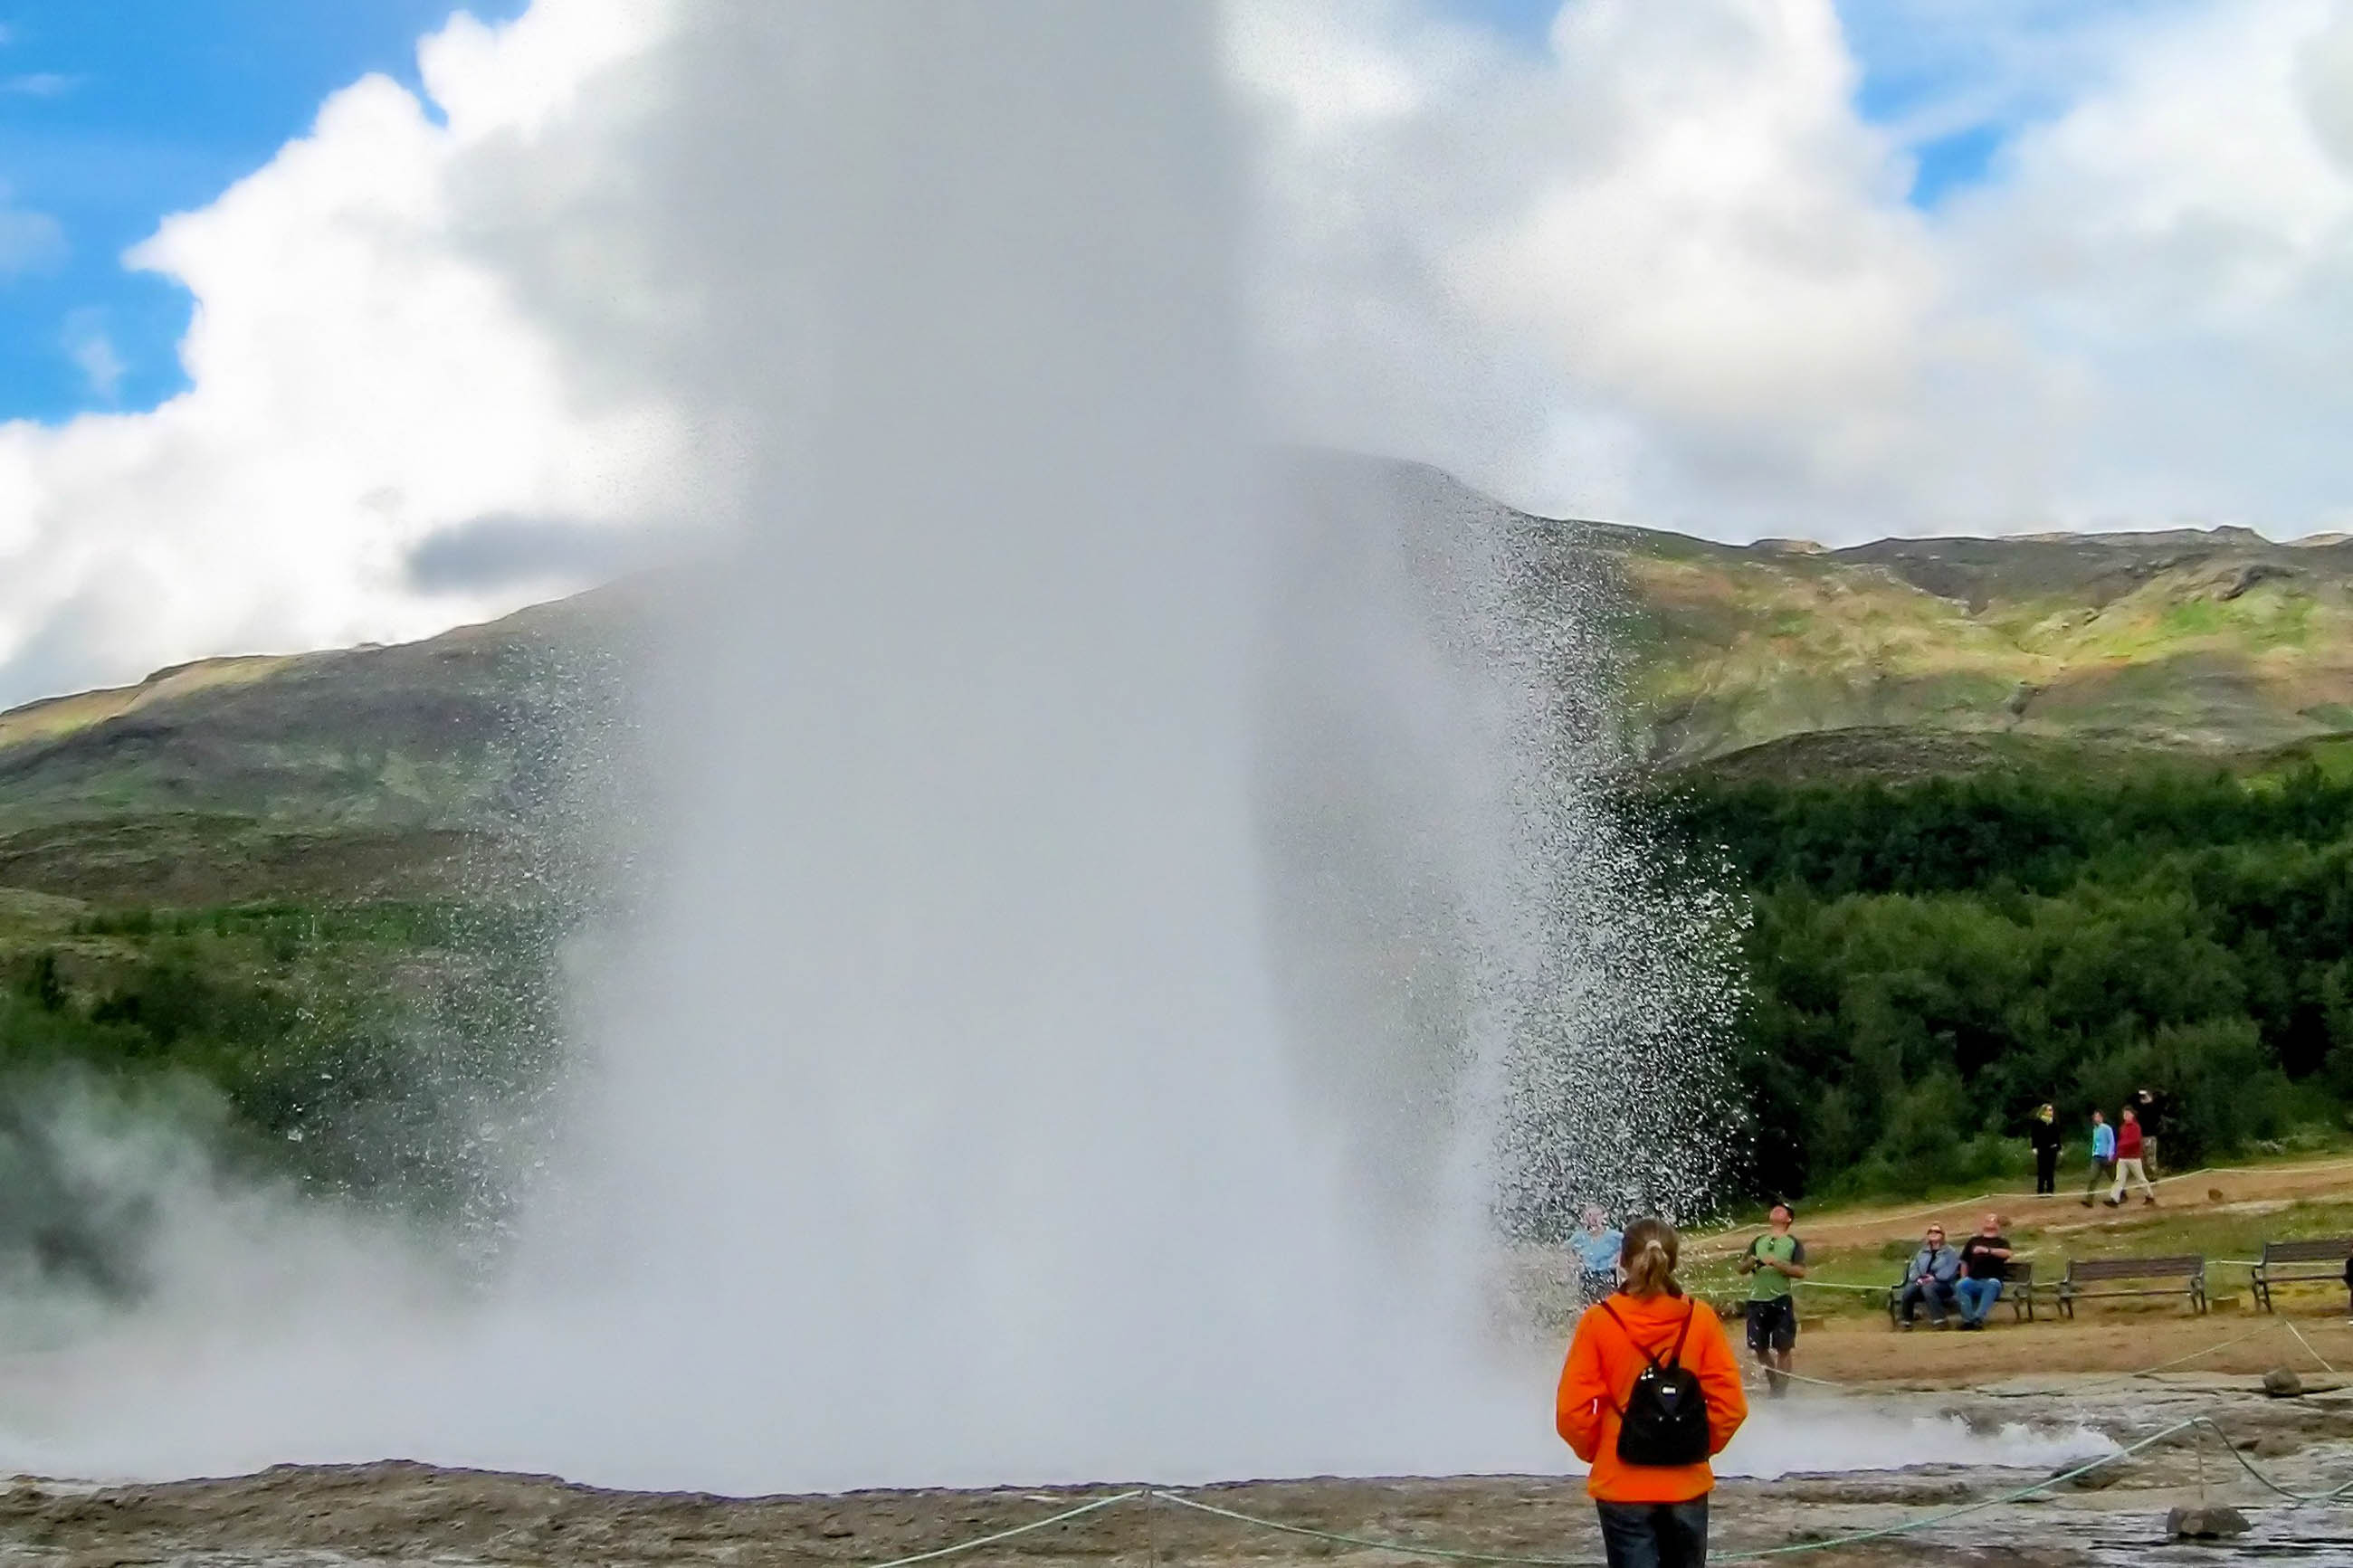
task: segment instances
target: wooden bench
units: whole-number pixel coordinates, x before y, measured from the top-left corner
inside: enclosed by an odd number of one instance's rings
[[[2015,1321],[2034,1321],[2036,1288],[2031,1260],[2013,1257],[2004,1264],[2004,1289],[1998,1304],[2009,1304],[2012,1308]],[[1887,1290],[1886,1306],[1892,1326],[1901,1326],[1900,1304],[1904,1283],[1899,1278]],[[1957,1296],[1947,1310],[1957,1318],[1959,1308]]]
[[[2353,1309],[2353,1271],[2348,1271],[2348,1259],[2353,1259],[2353,1237],[2312,1240],[2265,1242],[2261,1258],[2253,1268],[2250,1279],[2255,1302],[2264,1311],[2273,1311],[2272,1286],[2276,1283],[2323,1282],[2345,1284],[2348,1290],[2348,1307]]]
[[[2195,1312],[2203,1313],[2208,1310],[2204,1258],[2195,1254],[2156,1257],[2069,1260],[2067,1269],[2056,1288],[2056,1300],[2063,1314],[2072,1319],[2077,1300],[2186,1294]]]

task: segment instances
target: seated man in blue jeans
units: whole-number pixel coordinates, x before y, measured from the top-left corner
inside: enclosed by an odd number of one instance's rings
[[[1955,1301],[1956,1282],[1960,1268],[1960,1256],[1947,1245],[1942,1226],[1928,1226],[1921,1247],[1907,1264],[1897,1300],[1901,1327],[1907,1331],[1913,1327],[1917,1308],[1925,1302],[1931,1323],[1939,1330],[1948,1327],[1947,1310]]]
[[[1958,1251],[1962,1276],[1956,1288],[1961,1312],[1960,1328],[1965,1331],[1983,1330],[1987,1317],[2001,1294],[2006,1268],[2013,1252],[2001,1230],[2000,1215],[1987,1214],[1978,1232],[1966,1240]]]

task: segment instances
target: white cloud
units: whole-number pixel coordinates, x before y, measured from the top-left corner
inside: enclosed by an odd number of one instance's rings
[[[1570,0],[1540,58],[1478,41],[1406,4],[1249,0],[1238,52],[1273,131],[1276,255],[1268,312],[1284,335],[1290,404],[1316,434],[1434,457],[1535,504],[1734,533],[1807,531],[1827,536],[2234,517],[2284,533],[2331,524],[2353,500],[2353,463],[2332,436],[2353,414],[2353,385],[2338,371],[2353,341],[2353,47],[2348,0],[2175,0],[2126,27],[2116,7],[1909,0],[1896,8],[1930,36],[1970,36],[1978,77],[1923,93],[1908,122],[1879,128],[1862,120],[1852,46],[1829,0]],[[1986,184],[1930,216],[1908,206],[1913,142],[1993,116],[2030,115]]]
[[[88,388],[100,400],[111,402],[116,397],[127,368],[105,328],[102,313],[94,310],[80,310],[69,313],[60,340],[67,354],[82,373]]]
[[[391,80],[367,78],[329,99],[311,132],[203,210],[170,218],[129,259],[185,283],[197,303],[182,351],[192,388],[151,412],[0,426],[0,700],[130,677],[181,658],[241,648],[304,647],[424,635],[563,587],[562,580],[475,585],[417,582],[410,558],[427,542],[483,517],[543,516],[575,528],[628,525],[665,510],[678,429],[659,403],[608,396],[586,407],[567,384],[556,348],[506,280],[470,248],[466,193],[476,163],[529,143],[551,111],[607,60],[640,46],[658,16],[643,6],[574,0],[494,31],[460,17],[425,53],[425,78],[446,122]],[[120,369],[102,333],[86,321],[69,346],[100,390]]]
[[[55,72],[35,72],[16,75],[0,81],[0,92],[15,96],[47,99],[62,97],[81,84],[83,78]]]
[[[62,226],[51,216],[13,205],[10,189],[0,182],[0,282],[21,274],[49,269],[63,260],[69,249]]]
[[[2035,0],[1894,0],[1905,31],[1869,39],[1878,66],[1928,76],[1966,56],[1891,127],[1861,119],[1855,44],[1830,0],[1570,0],[1538,52],[1439,16],[1421,0],[1233,0],[1232,60],[1256,110],[1272,218],[1260,268],[1271,380],[1304,434],[1440,461],[1525,503],[1722,533],[1866,534],[2230,517],[2283,532],[2341,524],[2353,507],[2353,0],[2172,0],[2127,26],[2118,5]],[[153,412],[0,426],[0,699],[19,698],[216,651],[417,636],[550,592],[633,553],[598,534],[717,508],[726,432],[675,412],[663,356],[712,328],[654,259],[666,192],[639,188],[660,137],[661,71],[635,69],[670,9],[630,0],[541,0],[508,27],[456,19],[419,51],[434,113],[396,84],[371,78],[332,97],[310,133],[203,210],[169,219],[132,260],[185,281],[199,303],[183,350],[193,388]],[[2015,123],[1990,180],[1924,214],[1906,205],[1917,141],[1992,115]],[[56,225],[0,203],[0,272],[56,258]],[[121,370],[96,326],[69,342],[100,391]],[[765,310],[758,279],[728,297]]]

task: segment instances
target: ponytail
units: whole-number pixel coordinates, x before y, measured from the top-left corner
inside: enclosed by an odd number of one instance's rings
[[[1624,1271],[1623,1290],[1633,1297],[1650,1297],[1659,1295],[1681,1296],[1683,1292],[1673,1276],[1679,1254],[1679,1237],[1672,1226],[1661,1219],[1645,1216],[1628,1225],[1621,1248],[1620,1261]]]

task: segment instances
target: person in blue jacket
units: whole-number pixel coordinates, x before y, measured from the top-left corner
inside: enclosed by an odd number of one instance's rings
[[[1574,1237],[1573,1246],[1580,1263],[1580,1295],[1583,1302],[1589,1305],[1609,1297],[1618,1289],[1620,1256],[1623,1246],[1623,1232],[1609,1225],[1606,1212],[1598,1205],[1588,1205],[1582,1215],[1585,1229]]]
[[[1907,1331],[1914,1327],[1916,1308],[1925,1302],[1932,1326],[1942,1331],[1951,1326],[1947,1312],[1957,1301],[1955,1283],[1960,1268],[1959,1253],[1947,1244],[1944,1227],[1932,1224],[1926,1232],[1923,1244],[1907,1264],[1898,1300],[1901,1327]]]
[[[2116,1140],[2115,1129],[2108,1124],[2102,1110],[2094,1107],[2090,1113],[2092,1140],[2090,1176],[2082,1199],[2082,1206],[2093,1206],[2094,1194],[2113,1178],[2116,1165]]]

